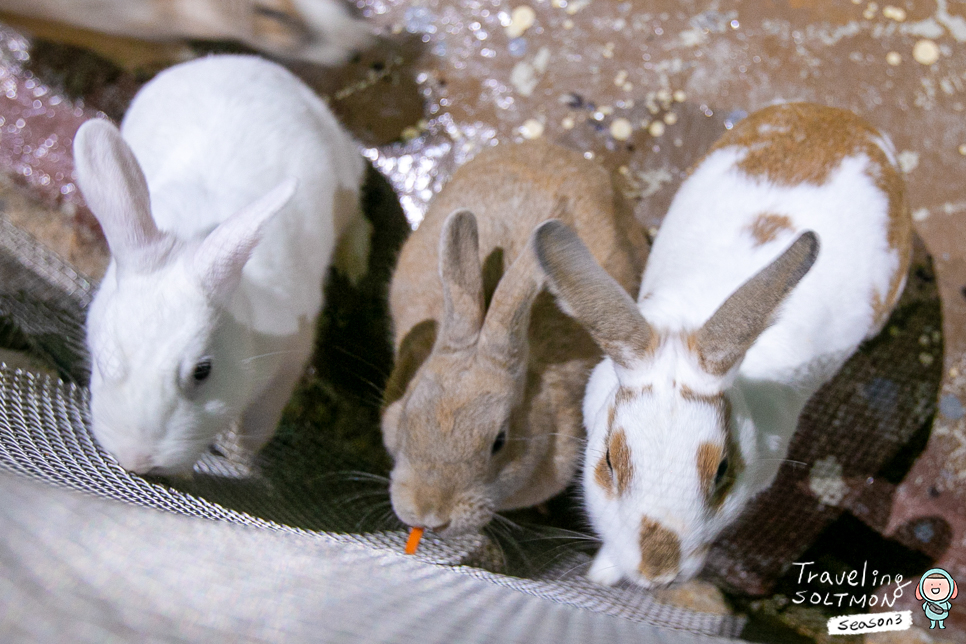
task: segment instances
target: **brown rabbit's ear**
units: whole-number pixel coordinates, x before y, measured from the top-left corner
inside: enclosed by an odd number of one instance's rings
[[[271,51],[291,51],[310,42],[313,36],[309,27],[298,13],[294,5],[289,1],[264,0],[252,6],[251,27],[257,40],[264,43]]]
[[[510,371],[515,372],[525,367],[528,355],[527,350],[527,335],[532,305],[542,286],[542,281],[532,248],[528,245],[513,262],[502,277],[495,291],[483,325],[480,341],[480,348],[501,363]]]
[[[737,289],[719,308],[694,336],[697,351],[702,367],[710,373],[723,376],[741,359],[760,335],[770,326],[774,312],[810,269],[817,257],[819,246],[817,235],[812,230],[802,234],[784,253]]]
[[[439,273],[443,288],[444,312],[438,341],[440,350],[458,350],[472,345],[477,341],[482,326],[484,310],[484,300],[482,270],[479,254],[479,242],[475,216],[467,210],[460,210],[451,214],[443,224],[439,252]]]
[[[533,242],[538,260],[567,313],[573,316],[584,326],[604,352],[617,363],[626,367],[649,352],[653,334],[652,330],[629,295],[597,262],[575,232],[559,221],[550,220],[539,226],[534,233]]]

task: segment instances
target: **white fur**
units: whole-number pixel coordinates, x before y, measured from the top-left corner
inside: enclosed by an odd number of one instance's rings
[[[75,142],[78,182],[112,245],[112,261],[88,313],[88,343],[92,355],[91,416],[94,437],[126,467],[137,472],[188,470],[219,432],[238,420],[244,446],[255,452],[272,436],[284,405],[311,352],[315,318],[322,305],[322,285],[338,236],[360,217],[357,201],[365,166],[352,141],[318,97],[285,69],[253,56],[217,56],[186,63],[161,73],[137,94],[122,124],[123,142],[105,122],[85,123]],[[151,205],[125,195],[124,183],[138,185],[137,170],[118,171],[118,161],[132,152],[143,172]],[[212,357],[211,377],[196,387],[190,378],[195,366],[204,357]],[[139,212],[146,218],[147,243],[135,231]]]
[[[878,333],[871,300],[874,291],[886,299],[891,279],[903,258],[887,244],[888,199],[866,172],[871,161],[864,154],[846,158],[823,185],[780,186],[740,171],[736,166],[744,151],[732,146],[710,154],[680,187],[654,243],[640,290],[637,306],[648,323],[666,339],[651,358],[624,369],[608,358],[596,367],[588,384],[583,412],[588,434],[583,481],[588,513],[603,545],[588,575],[597,582],[612,585],[624,577],[645,586],[688,580],[700,571],[709,545],[725,526],[734,521],[750,499],[773,482],[806,401],[823,383],[830,379],[864,339]],[[722,378],[703,371],[683,340],[683,332],[699,329],[737,288],[784,252],[795,238],[807,230],[816,231],[821,244],[816,262],[778,310],[775,323],[762,334],[736,368]],[[732,422],[746,467],[718,511],[709,511],[703,498],[695,459],[702,442],[722,443],[723,433],[710,404],[686,400],[681,394],[682,385],[701,395],[725,391],[732,406]],[[620,385],[639,392],[630,403],[618,406],[613,426],[624,428],[634,467],[633,485],[624,495],[612,499],[594,480],[594,469],[606,451],[607,417]],[[637,569],[642,560],[638,534],[643,516],[674,532],[680,540],[680,566],[669,574],[650,580]],[[793,223],[794,231],[783,231],[776,239],[757,247],[750,231],[750,223],[761,213],[785,214]]]

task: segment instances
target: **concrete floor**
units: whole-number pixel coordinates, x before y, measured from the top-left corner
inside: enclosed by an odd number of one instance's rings
[[[966,582],[966,293],[966,149],[966,4],[952,0],[826,3],[815,0],[711,0],[705,1],[521,0],[521,4],[496,0],[363,0],[359,11],[381,29],[385,41],[354,63],[335,71],[294,64],[294,68],[331,99],[335,109],[364,145],[375,165],[392,179],[412,224],[417,224],[428,200],[457,166],[487,144],[541,136],[585,152],[609,168],[636,205],[637,217],[650,228],[656,228],[687,167],[729,126],[750,112],[777,101],[805,100],[851,109],[888,134],[899,152],[917,232],[933,260],[942,305],[943,369],[938,412],[925,450],[902,481],[888,490],[889,505],[872,524],[886,536],[923,517],[941,516],[952,532],[936,563]],[[43,36],[92,48],[133,70],[155,67],[187,53],[177,46],[148,46],[5,16],[7,20]],[[2,169],[29,186],[32,195],[71,209],[78,203],[61,191],[70,176],[41,185],[8,160]],[[66,116],[62,126],[68,130],[97,107],[108,110],[119,103],[116,96],[90,98],[84,111]],[[62,252],[98,264],[83,227]],[[954,606],[955,641],[966,641],[966,601]]]

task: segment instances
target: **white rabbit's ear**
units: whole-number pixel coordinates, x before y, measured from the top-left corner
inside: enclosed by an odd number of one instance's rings
[[[119,270],[149,270],[157,264],[166,236],[158,230],[150,213],[150,200],[146,181],[136,158],[116,127],[104,119],[91,119],[82,124],[74,138],[73,151],[78,185],[88,206],[100,223],[115,261]]]
[[[476,217],[467,210],[459,210],[448,216],[442,227],[439,252],[439,273],[443,288],[444,312],[438,343],[442,350],[458,350],[472,345],[477,341],[483,321],[484,303],[482,268],[479,256],[479,247]]]
[[[819,250],[818,236],[810,230],[800,236],[784,253],[738,288],[719,308],[694,336],[697,351],[702,367],[712,374],[724,375],[739,361],[771,323],[774,312],[815,263]]]
[[[539,263],[546,274],[553,291],[562,301],[564,310],[582,324],[605,353],[621,366],[627,367],[649,354],[654,333],[632,299],[619,283],[602,268],[576,234],[559,220],[548,220],[535,229],[532,241]]]
[[[288,178],[256,201],[219,224],[205,239],[195,252],[193,259],[193,267],[207,296],[213,301],[224,302],[236,289],[241,279],[243,269],[261,238],[265,224],[287,204],[294,194],[298,184],[296,178]]]

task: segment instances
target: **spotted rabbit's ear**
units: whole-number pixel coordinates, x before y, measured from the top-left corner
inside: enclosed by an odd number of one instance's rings
[[[550,220],[541,224],[533,233],[532,242],[538,261],[564,311],[578,320],[589,333],[601,349],[619,365],[627,367],[649,355],[653,333],[634,301],[617,281],[602,268],[574,231],[558,220]]]
[[[818,237],[813,231],[807,231],[800,236],[784,253],[737,289],[693,336],[701,366],[712,375],[723,376],[739,362],[757,339],[771,324],[774,314],[792,290],[807,273],[815,262],[819,249]]]

